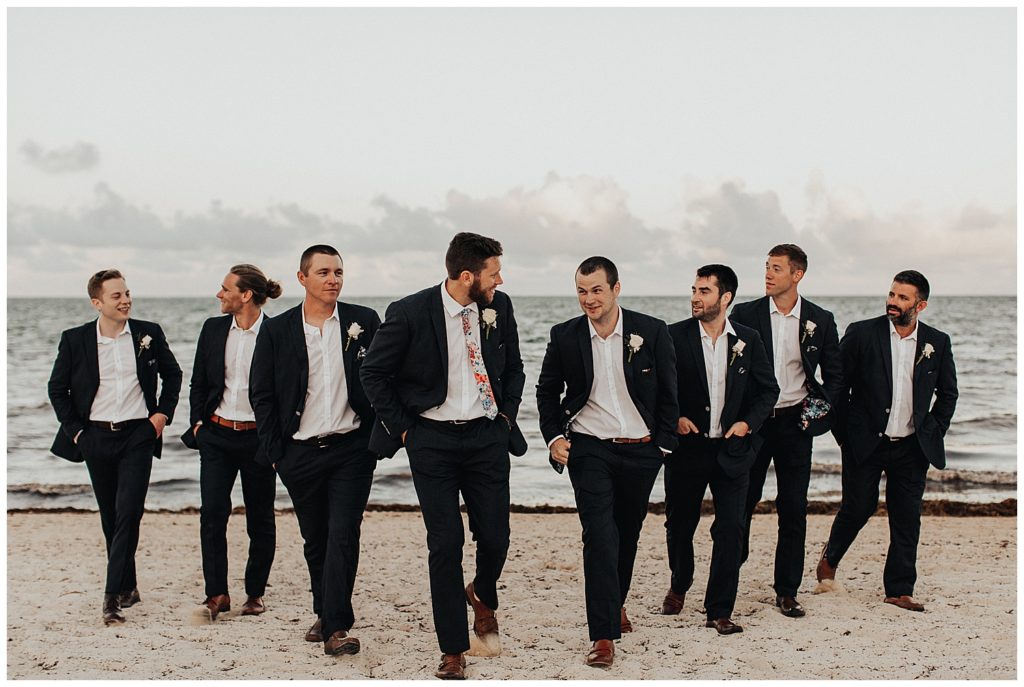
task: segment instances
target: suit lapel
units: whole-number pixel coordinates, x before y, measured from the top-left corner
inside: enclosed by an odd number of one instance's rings
[[[99,387],[100,381],[98,358],[97,327],[94,321],[91,326],[87,325],[83,330],[83,343],[85,351],[85,362],[89,375],[90,382],[92,383],[92,393],[95,394]]]
[[[891,345],[891,338],[889,326],[889,320],[884,316],[880,319],[880,323],[877,334],[877,342],[881,349],[882,363],[890,397],[893,392],[893,380],[892,367],[893,363]]]
[[[580,317],[577,329],[577,337],[581,358],[583,362],[585,377],[585,388],[588,395],[593,387],[594,375],[593,354],[590,331],[586,315]]]
[[[635,405],[638,405],[634,391],[634,384],[633,363],[630,359],[630,352],[628,343],[630,338],[630,334],[634,331],[632,319],[627,311],[623,308],[622,313],[623,320],[622,325],[622,348],[621,352],[623,364],[624,376],[628,392]],[[638,354],[634,353],[633,358]]]
[[[346,350],[346,343],[348,340],[348,328],[355,320],[351,319],[351,314],[350,309],[345,303],[338,301],[337,306],[339,325],[339,331],[340,343],[348,396],[351,400],[352,395],[353,375],[353,365],[354,357],[358,350],[357,341],[348,342],[348,350]]]
[[[429,298],[428,315],[431,320],[439,350],[442,367],[442,379],[448,379],[448,352],[446,326],[445,318],[448,316],[441,298],[440,289],[445,288],[443,282],[439,288],[431,291]]]
[[[930,343],[930,338],[925,329],[925,325],[919,323],[918,327],[917,340],[912,378],[913,380],[914,398],[917,398],[916,390],[920,387],[920,378],[923,373],[926,366],[926,359],[923,355],[924,347]]]
[[[688,337],[696,371],[701,384],[706,402],[710,402],[710,393],[705,365],[704,354],[701,338],[700,322],[694,318],[693,325],[692,335]]]
[[[743,357],[736,355],[734,360],[733,353],[733,348],[739,339],[734,334],[727,334],[726,369],[724,398],[723,411],[723,417],[725,414],[725,409],[730,407],[734,389],[737,387],[737,378],[738,370],[743,364]]]
[[[220,325],[215,340],[211,342],[211,349],[208,354],[210,357],[208,368],[209,372],[213,375],[213,381],[217,383],[210,386],[224,387],[225,350],[227,339],[234,319],[234,315],[228,315],[221,319]]]
[[[144,366],[141,345],[141,341],[143,334],[137,322],[133,320],[129,319],[129,326],[131,330],[131,337],[133,341],[133,354],[135,358],[137,377],[141,386],[143,378]]]
[[[300,384],[304,394],[308,387],[308,368],[309,366],[304,329],[303,303],[300,303],[293,311],[289,328],[291,341],[294,348],[294,357],[299,367],[299,374]]]
[[[773,348],[774,344],[773,329],[772,331],[770,310],[771,302],[771,297],[765,297],[765,303],[763,307],[758,308],[759,322],[759,327],[763,343],[769,360],[774,362],[774,353]]]

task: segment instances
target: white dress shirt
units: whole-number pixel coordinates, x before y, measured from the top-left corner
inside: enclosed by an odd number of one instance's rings
[[[135,419],[146,419],[149,415],[144,396],[138,380],[136,353],[129,323],[125,322],[123,330],[114,338],[105,337],[100,332],[98,318],[96,324],[97,349],[100,383],[90,410],[89,419],[93,421],[120,422]]]
[[[781,391],[775,407],[780,408],[790,407],[803,401],[807,393],[805,386],[806,378],[803,366],[800,345],[800,323],[802,299],[798,296],[796,303],[791,311],[785,315],[779,311],[773,298],[769,298],[769,308],[772,333],[774,372]]]
[[[255,416],[249,400],[249,376],[255,341],[265,317],[262,310],[257,319],[249,329],[238,327],[237,320],[233,318],[227,337],[224,354],[224,389],[221,401],[214,413],[219,417],[240,422],[255,422]]]
[[[724,398],[726,390],[726,374],[731,353],[728,341],[728,335],[737,335],[730,321],[726,318],[724,331],[712,345],[712,339],[705,329],[703,323],[699,323],[699,329],[704,356],[705,370],[710,398],[710,426],[707,436],[711,438],[721,438],[724,433],[721,423],[721,415],[724,408]]]
[[[913,373],[917,348],[918,327],[916,321],[913,333],[902,339],[890,320],[889,325],[892,360],[893,397],[889,412],[889,417],[884,434],[894,438],[910,436],[915,430],[913,416]]]
[[[303,326],[308,364],[308,376],[305,409],[300,419],[298,431],[293,435],[293,439],[300,440],[308,439],[325,434],[345,433],[360,427],[360,419],[349,403],[346,378],[342,355],[342,333],[337,304],[334,312],[323,324],[323,331],[303,320]]]
[[[421,417],[433,420],[446,421],[458,420],[463,421],[484,417],[485,413],[475,380],[467,349],[461,314],[465,308],[469,308],[470,338],[476,345],[478,350],[482,351],[479,333],[479,309],[475,302],[465,306],[461,305],[448,293],[443,281],[440,289],[444,314],[448,361],[448,377],[446,398],[440,406],[428,409],[420,413]]]

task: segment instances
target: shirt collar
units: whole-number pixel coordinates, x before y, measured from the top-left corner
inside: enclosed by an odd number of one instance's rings
[[[314,333],[320,333],[320,329],[309,324],[305,321],[304,314],[303,316],[303,325],[304,331],[311,334]],[[334,311],[331,316],[326,319],[325,323],[333,319],[339,321],[340,325],[340,320],[338,312],[338,305],[336,301]]]
[[[242,328],[238,326],[237,322],[234,316],[232,317],[230,329],[236,329],[242,331],[249,331],[256,335],[258,335],[261,326],[265,318],[265,313],[261,310],[257,319],[251,327],[247,330],[242,330]],[[337,314],[337,305],[335,311],[335,317]]]
[[[730,319],[726,317],[724,330],[723,334],[737,336]],[[711,336],[706,330],[700,322],[698,322],[698,326],[701,338],[710,340]]]
[[[464,309],[468,308],[475,312],[479,310],[476,302],[472,302],[466,306],[459,304],[447,291],[445,282],[442,282],[440,287],[442,302],[444,308],[449,316],[453,318],[459,316]]]
[[[618,335],[622,339],[623,333],[623,313],[621,307],[618,307],[618,316],[615,328],[608,338]],[[589,318],[587,318],[591,339],[595,337],[600,338],[597,332]]]
[[[915,325],[914,329],[909,336],[905,337],[900,337],[899,333],[896,330],[894,325],[890,319],[888,325],[889,323],[890,334],[904,339],[917,341],[919,321],[915,321]]]
[[[786,315],[782,316],[786,317],[792,316],[800,320],[801,314],[802,297],[798,296],[797,300],[791,311]],[[782,314],[776,305],[774,298],[769,297],[769,310],[770,314],[776,314],[774,313]]]
[[[109,343],[114,341],[116,339],[103,336],[100,331],[99,322],[99,318],[96,319],[96,334],[98,343]],[[131,334],[129,321],[126,321],[123,330],[118,335],[118,337],[127,334]]]

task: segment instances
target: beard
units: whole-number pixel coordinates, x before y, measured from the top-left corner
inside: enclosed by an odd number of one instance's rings
[[[909,326],[913,323],[916,314],[914,308],[916,306],[911,306],[905,311],[899,309],[898,306],[887,306],[886,314],[890,321],[896,326],[904,327]],[[900,314],[894,314],[891,310],[895,310]]]
[[[493,293],[488,290],[481,288],[479,281],[474,280],[473,284],[469,287],[469,295],[472,301],[478,304],[481,308],[490,305],[493,299]]]
[[[699,311],[695,311],[691,305],[692,316],[702,322],[710,322],[716,319],[721,312],[721,297],[717,302],[713,304],[705,306]]]

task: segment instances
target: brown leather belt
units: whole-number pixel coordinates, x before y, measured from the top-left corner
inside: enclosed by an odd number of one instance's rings
[[[215,414],[210,417],[210,421],[215,424],[237,431],[246,431],[255,430],[257,426],[254,421],[235,421],[222,418]]]
[[[616,444],[644,444],[653,441],[649,435],[641,438],[617,438],[609,439],[610,442]]]

